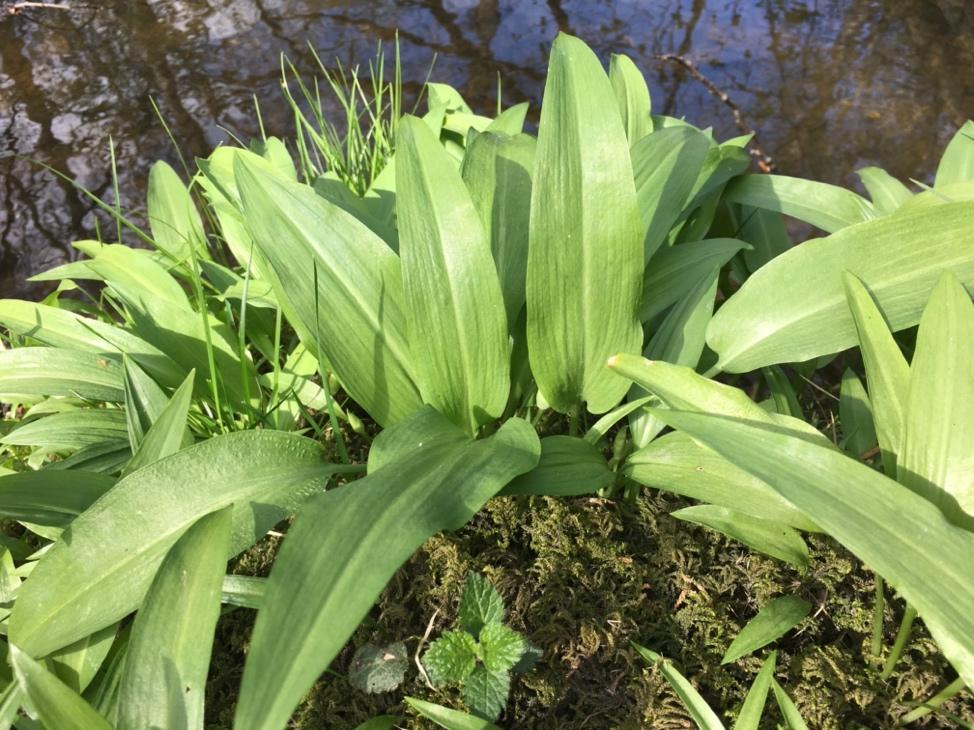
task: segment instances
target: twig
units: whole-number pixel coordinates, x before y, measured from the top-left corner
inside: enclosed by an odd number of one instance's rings
[[[72,6],[54,3],[35,2],[15,2],[3,8],[8,15],[18,16],[25,10],[43,9],[70,10]]]
[[[431,617],[427,626],[425,632],[418,645],[414,657],[414,661],[420,673],[427,685],[431,690],[435,689],[425,669],[420,660],[420,655],[423,648],[432,631],[434,623],[440,610],[436,609]]]
[[[665,62],[675,63],[683,67],[694,78],[704,85],[710,93],[730,108],[737,126],[743,133],[752,137],[749,147],[749,152],[756,160],[759,169],[763,172],[772,172],[775,166],[772,157],[764,152],[758,144],[756,131],[745,122],[740,108],[729,95],[721,90],[711,81],[686,57],[676,54],[654,54],[654,59]]]

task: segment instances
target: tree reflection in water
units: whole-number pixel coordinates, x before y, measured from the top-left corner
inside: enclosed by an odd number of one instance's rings
[[[225,128],[246,139],[256,133],[251,96],[259,98],[269,133],[288,134],[291,125],[278,91],[278,57],[282,51],[310,72],[309,41],[326,60],[336,57],[347,63],[367,62],[379,38],[390,43],[399,27],[408,89],[414,95],[436,53],[436,77],[459,86],[473,104],[492,109],[499,71],[506,100],[540,99],[548,45],[558,29],[580,35],[602,53],[629,52],[650,78],[657,111],[679,113],[724,135],[736,134],[729,112],[681,70],[652,61],[654,53],[684,53],[738,102],[782,172],[853,185],[852,169],[879,163],[901,178],[927,178],[947,137],[974,109],[974,9],[966,0],[385,0],[374,1],[328,0],[109,0],[88,5],[73,3],[70,11],[32,11],[19,16],[7,15],[0,0],[0,296],[40,292],[23,288],[23,278],[71,256],[70,241],[94,235],[96,217],[88,203],[68,185],[17,155],[31,156],[64,171],[109,200],[108,136],[117,143],[123,206],[140,209],[149,162],[157,158],[178,161],[147,100],[155,97],[185,154],[200,155],[227,138]]]

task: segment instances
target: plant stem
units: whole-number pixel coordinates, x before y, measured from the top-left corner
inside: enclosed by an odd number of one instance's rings
[[[886,603],[885,598],[884,581],[882,577],[877,574],[875,577],[876,581],[875,588],[875,602],[873,614],[873,619],[871,647],[871,659],[877,665],[881,665],[882,661],[881,657],[883,645],[883,632],[885,608]]]
[[[913,623],[917,615],[916,611],[913,607],[908,605],[905,611],[893,646],[880,675],[880,679],[888,679],[891,675],[897,662],[901,656],[909,638]]]
[[[945,702],[959,693],[964,689],[966,685],[962,679],[958,678],[937,693],[932,697],[910,712],[905,715],[900,719],[898,724],[901,726],[909,724],[928,714],[939,707]]]

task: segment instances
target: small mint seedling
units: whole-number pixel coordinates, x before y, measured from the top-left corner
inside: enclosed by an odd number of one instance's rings
[[[525,672],[531,669],[542,652],[520,634],[504,624],[505,610],[501,597],[487,579],[475,573],[469,573],[460,604],[458,619],[459,628],[447,631],[431,644],[423,656],[422,663],[435,687],[456,686],[461,687],[465,704],[474,713],[490,721],[496,720],[507,701],[511,672]]]

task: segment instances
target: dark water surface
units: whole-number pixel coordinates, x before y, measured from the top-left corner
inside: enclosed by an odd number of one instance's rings
[[[308,41],[328,60],[367,64],[378,38],[390,42],[399,28],[405,75],[415,95],[435,53],[435,78],[458,86],[474,106],[486,111],[494,108],[497,72],[503,76],[505,102],[540,101],[548,47],[558,29],[581,36],[605,57],[612,52],[630,53],[650,79],[655,111],[680,115],[725,137],[738,134],[730,111],[680,68],[653,59],[657,53],[682,53],[737,102],[781,172],[854,185],[853,169],[878,163],[900,177],[927,180],[949,135],[974,112],[974,2],[959,0],[380,0],[374,2],[291,0],[62,0],[71,10],[33,9],[13,16],[10,0],[0,0],[0,296],[40,293],[23,285],[24,278],[70,257],[70,241],[93,236],[95,220],[90,204],[68,185],[17,155],[32,156],[70,174],[101,196],[112,200],[107,140],[115,139],[123,205],[140,211],[149,164],[160,157],[175,163],[175,154],[149,103],[155,98],[186,155],[203,155],[231,132],[245,138],[257,134],[251,96],[259,98],[268,134],[290,135],[291,122],[279,95],[279,55],[285,52],[301,70],[312,73]]]

